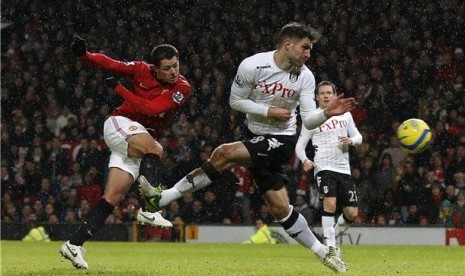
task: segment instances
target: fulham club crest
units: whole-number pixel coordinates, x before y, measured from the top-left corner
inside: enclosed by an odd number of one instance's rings
[[[292,67],[291,71],[290,72],[289,78],[292,83],[295,83],[297,81],[300,74],[300,69],[295,67]]]

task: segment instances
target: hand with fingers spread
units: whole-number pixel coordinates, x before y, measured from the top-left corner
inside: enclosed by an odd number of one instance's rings
[[[324,109],[324,113],[327,118],[331,117],[332,116],[340,115],[344,114],[344,113],[352,110],[356,108],[357,103],[354,97],[347,98],[343,98],[344,94],[341,94],[336,97],[332,97],[326,108]]]

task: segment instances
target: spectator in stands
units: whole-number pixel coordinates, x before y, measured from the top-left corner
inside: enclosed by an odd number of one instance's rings
[[[181,214],[180,207],[178,201],[174,201],[170,203],[166,212],[165,218],[170,221],[172,221],[177,217],[181,217],[182,213]]]
[[[452,204],[446,199],[441,202],[439,210],[439,216],[437,220],[437,224],[438,224],[445,227],[454,227],[455,225],[454,220],[454,216],[456,216],[455,211]]]
[[[399,166],[398,172],[401,176],[400,180],[397,186],[397,190],[395,192],[395,201],[396,205],[400,208],[401,215],[403,220],[405,221],[408,214],[408,206],[418,203],[423,193],[422,189],[421,180],[420,176],[413,162],[407,162],[404,164]]]
[[[34,166],[34,169],[37,169],[38,171],[43,173],[48,171],[51,169],[49,168],[48,155],[47,157],[48,152],[45,152],[43,146],[39,145],[40,146],[35,146],[30,150],[26,160],[32,162]]]
[[[2,198],[8,191],[12,192],[15,187],[14,186],[13,174],[12,173],[10,169],[6,164],[2,164],[1,167],[0,173],[1,181],[1,192]],[[11,197],[10,193],[9,196]]]
[[[254,224],[255,228],[255,232],[248,240],[241,242],[244,244],[276,244],[277,240],[273,237],[271,230],[269,229],[267,224],[260,218],[256,219],[255,218]]]
[[[375,181],[374,185],[377,192],[378,197],[384,196],[384,192],[388,189],[392,189],[391,190],[395,189],[397,183],[396,182],[397,168],[394,166],[392,158],[389,153],[386,153],[381,156],[380,161],[380,167],[375,176]]]
[[[84,150],[81,154],[81,150],[78,153],[77,158],[81,164],[83,171],[87,171],[93,166],[97,167],[98,172],[102,172],[106,161],[106,157],[105,153],[101,149],[98,140],[94,139],[89,140],[89,145],[86,149],[83,145],[82,149]]]
[[[203,205],[202,201],[198,200],[194,200],[192,203],[192,208],[191,212],[187,212],[183,214],[183,219],[186,224],[198,224],[203,223],[206,221],[206,217],[205,213],[203,209]]]
[[[461,190],[461,189],[465,189],[465,172],[460,171],[454,174],[454,184],[455,188]]]
[[[17,208],[13,202],[9,202],[11,203],[7,203],[3,206],[2,210],[6,210],[3,213],[2,218],[8,221],[13,222],[20,223],[22,218],[21,219],[20,213],[19,213]]]
[[[76,212],[72,209],[70,208],[65,211],[64,222],[64,223],[68,223],[73,224],[78,223],[78,220]]]
[[[47,203],[49,204],[46,204],[44,208],[45,216],[44,222],[48,222],[50,221],[50,217],[53,215],[55,215],[56,217],[55,209],[53,205],[54,204]]]
[[[454,175],[456,173],[461,172],[465,172],[465,142],[459,142],[456,146],[456,156],[449,167],[448,172],[450,175]],[[462,137],[465,137],[463,134]]]
[[[203,201],[204,201],[203,207],[205,214],[205,222],[208,223],[221,223],[223,218],[225,217],[224,207],[222,203],[222,202],[219,201],[215,192],[210,190],[208,190],[204,193],[203,197]]]
[[[394,208],[389,216],[387,225],[388,224],[390,226],[398,226],[403,224],[404,223],[404,219],[403,221],[401,214],[397,208]]]
[[[69,199],[71,196],[71,189],[68,187],[61,187],[61,189],[57,197],[56,196],[56,201],[54,206],[57,213],[58,216],[59,214],[59,218],[62,222],[64,219],[64,217],[66,213],[66,209],[68,208],[67,203]]]
[[[405,221],[405,224],[410,225],[419,225],[421,217],[421,214],[419,209],[417,205],[416,204],[412,204],[411,206],[410,204],[408,211],[408,215]]]
[[[70,167],[69,159],[67,154],[61,146],[61,143],[58,137],[54,137],[51,142],[46,144],[47,149],[50,153],[48,161],[48,167],[51,171],[51,175],[52,179],[56,179],[57,175],[67,174],[69,173]]]
[[[237,166],[231,169],[231,170],[239,181],[237,182],[235,194],[235,208],[240,218],[240,222],[245,224],[249,224],[252,222],[250,216],[250,194],[253,192],[254,186],[250,171],[247,167]]]
[[[34,213],[32,208],[31,205],[27,204],[23,206],[21,210],[21,219],[23,223],[27,222],[27,218],[28,218],[30,214]]]
[[[381,152],[381,156],[385,156],[385,154],[389,154],[392,160],[392,166],[396,167],[402,165],[403,165],[404,161],[408,154],[407,152],[401,149],[399,145],[399,141],[396,135],[391,135],[389,141],[389,147],[385,149]],[[383,160],[383,158],[380,159],[380,165]]]
[[[106,223],[118,224],[119,223],[124,223],[123,212],[122,214],[121,208],[115,208],[113,211],[113,212],[107,219]],[[132,216],[133,219],[130,221],[133,221],[134,216]],[[111,218],[109,217],[111,216]]]
[[[65,105],[61,110],[61,112],[57,119],[56,118],[56,122],[55,133],[54,131],[55,136],[59,136],[60,132],[65,128],[68,126],[70,120],[77,120],[77,119],[76,115],[73,114],[68,106]]]
[[[187,193],[183,195],[183,196],[179,201],[180,208],[181,214],[185,214],[191,212],[194,199],[194,197],[192,193]]]
[[[91,208],[91,206],[87,200],[85,198],[78,203],[78,212],[77,210],[78,217],[80,221],[88,214]]]
[[[302,214],[307,221],[309,226],[314,225],[315,221],[315,219],[314,210],[310,208],[304,195],[296,195],[294,206],[294,209],[301,214]]]
[[[459,189],[456,189],[452,182],[451,184],[447,184],[444,190],[444,200],[448,200],[449,202],[449,203],[453,204],[456,202]]]
[[[189,128],[191,127],[191,123],[189,122],[188,117],[186,114],[187,113],[181,113],[177,122],[176,122],[171,126],[173,134],[176,136],[174,137],[186,136],[188,133]]]
[[[437,224],[437,220],[439,215],[440,205],[443,199],[443,193],[441,185],[437,184],[433,184],[430,190],[429,188],[429,193],[427,196],[426,201],[422,207],[419,208],[421,208],[423,213],[429,218],[431,224]]]
[[[51,181],[48,177],[45,177],[41,179],[40,184],[40,188],[37,194],[37,197],[43,206],[45,206],[48,202],[50,196],[55,197],[58,195],[58,188]]]
[[[58,224],[60,221],[57,215],[58,214],[51,214],[48,219],[48,223],[51,224]]]
[[[387,222],[386,216],[383,214],[379,214],[376,219],[376,221],[375,225],[378,226],[386,226],[388,225]]]
[[[458,194],[457,196],[457,200],[454,205],[453,208],[454,208],[456,212],[456,216],[455,220],[456,224],[456,227],[461,228],[465,228],[465,189],[461,189]]]
[[[83,185],[78,187],[76,190],[76,202],[79,204],[82,200],[86,200],[90,205],[90,206],[94,206],[100,199],[102,195],[101,185],[96,180],[96,175],[90,171],[87,171],[84,176],[84,180]]]
[[[262,219],[265,224],[272,224],[274,221],[275,220],[271,214],[269,208],[269,206],[265,204],[261,204],[258,211],[257,211],[255,216],[260,218],[261,219]]]
[[[75,194],[76,189],[82,185],[83,185],[84,178],[82,173],[81,164],[78,162],[76,161],[72,163],[70,179],[71,183],[71,187],[70,187],[74,192]]]

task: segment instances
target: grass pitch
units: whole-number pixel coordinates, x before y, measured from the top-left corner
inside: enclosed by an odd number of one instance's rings
[[[18,241],[1,241],[1,275],[8,275],[172,275],[300,275],[329,275],[333,274],[328,268],[324,267],[311,252],[298,245],[260,245],[160,243],[103,242],[88,242],[84,245],[87,250],[85,258],[90,266],[90,270],[77,270],[57,252],[63,242],[29,243]],[[465,247],[451,246],[355,246],[343,245],[343,260],[347,262],[349,270],[346,275],[465,275]]]

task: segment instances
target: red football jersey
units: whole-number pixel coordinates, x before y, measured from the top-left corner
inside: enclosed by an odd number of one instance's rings
[[[87,52],[80,60],[97,68],[111,71],[116,74],[130,77],[133,81],[133,88],[131,92],[123,86],[119,85],[115,88],[115,92],[124,98],[124,103],[113,111],[112,115],[126,117],[141,124],[148,129],[153,129],[153,134],[156,138],[166,126],[175,114],[178,109],[184,104],[191,91],[191,86],[183,75],[179,75],[176,84],[161,84],[154,76],[154,72],[153,65],[140,61],[125,62],[114,60],[102,54]]]

